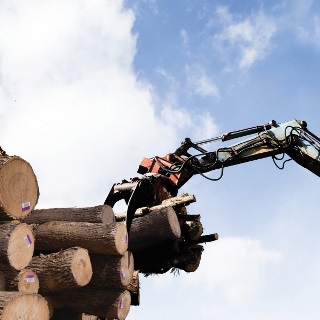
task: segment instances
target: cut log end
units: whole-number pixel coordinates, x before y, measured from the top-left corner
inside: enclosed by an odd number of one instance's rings
[[[79,286],[84,286],[88,284],[91,279],[92,275],[92,267],[89,256],[88,251],[82,248],[78,248],[72,260],[71,265],[71,270],[75,280]]]
[[[114,223],[115,221],[115,216],[112,207],[108,205],[104,205],[102,208],[101,217],[102,223],[105,224]]]
[[[18,291],[20,292],[31,293],[38,293],[39,289],[39,280],[36,274],[30,269],[24,269],[18,274],[16,278],[17,280]]]
[[[0,186],[0,220],[22,219],[28,215],[34,208],[37,203],[39,195],[39,192],[37,180],[32,168],[29,163],[17,156],[1,158],[0,165],[0,173],[1,177]]]
[[[132,280],[134,270],[134,266],[133,255],[130,251],[126,251],[122,258],[120,262],[120,271],[121,285],[125,287],[129,285]]]
[[[128,248],[128,235],[126,227],[124,223],[117,223],[117,228],[115,234],[115,245],[116,249],[119,254],[124,254]]]
[[[177,218],[177,217],[176,213],[172,207],[170,207],[167,209],[167,213],[168,221],[170,225],[172,232],[172,233],[176,238],[180,238],[181,236],[181,230],[179,222]]]
[[[32,233],[31,229],[26,223],[20,223],[22,224],[17,224],[15,228],[11,234],[9,239],[7,253],[9,262],[11,266],[17,270],[21,270],[26,267],[27,267],[32,258],[34,250],[34,237]]]
[[[114,304],[109,310],[106,316],[107,319],[115,319],[122,320],[126,319],[127,316],[129,312],[131,303],[131,297],[130,292],[126,290],[119,297],[115,302]]]
[[[47,302],[42,296],[35,294],[21,294],[14,292],[0,292],[0,296],[5,298],[6,301],[2,304],[2,320],[22,319],[45,320],[49,319],[49,311]]]

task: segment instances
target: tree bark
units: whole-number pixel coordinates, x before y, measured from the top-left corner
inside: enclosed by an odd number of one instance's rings
[[[57,251],[61,249],[65,249],[76,246],[79,246],[86,249],[91,253],[113,255],[122,255],[127,250],[128,244],[126,226],[122,223],[113,223],[105,225],[96,223],[51,221],[38,226],[35,230],[35,236],[37,240],[36,245],[36,250],[41,251]]]
[[[0,291],[6,291],[6,285],[4,273],[1,271],[0,272]]]
[[[38,293],[39,287],[39,280],[36,273],[32,270],[29,268],[27,268],[20,271],[13,270],[13,269],[9,270],[9,268],[5,274],[6,290],[9,291],[17,291],[27,293]]]
[[[163,241],[168,240],[173,240],[179,238],[181,235],[181,231],[179,222],[176,213],[172,207],[166,207],[161,209],[152,211],[146,216],[134,219],[131,226],[129,237],[129,250],[133,252],[144,250],[150,248]]]
[[[24,223],[13,222],[9,222],[0,225],[0,264],[7,264],[11,266],[16,270],[20,270],[26,267],[29,263],[31,261],[34,249],[34,238],[31,229],[28,225]]]
[[[22,219],[28,215],[34,208],[37,203],[39,195],[39,190],[37,180],[32,168],[29,163],[17,156],[0,156],[0,175],[1,179],[0,184],[0,221],[6,221],[16,219]]]
[[[130,292],[131,298],[131,305],[138,306],[140,305],[140,289],[139,274],[139,270],[135,270],[133,274],[133,277],[131,283],[127,286],[127,290]]]
[[[37,294],[25,293],[14,292],[0,291],[0,319],[5,320],[14,320],[12,319],[27,320],[31,319],[34,320],[49,320],[49,311],[47,303],[45,299],[41,296]]]
[[[67,296],[65,292],[53,293],[47,294],[53,304],[54,308],[67,308],[82,313],[92,314],[102,318],[118,319],[121,320],[125,319],[129,312],[131,303],[130,294],[128,291],[120,288],[111,287],[107,288],[96,287],[88,286],[83,287],[76,290],[68,291]]]
[[[105,286],[124,287],[128,286],[132,279],[134,268],[134,262],[132,252],[126,251],[123,256],[92,255],[90,255],[93,271],[93,275],[90,284],[97,286]]]
[[[86,249],[75,247],[58,252],[46,255],[34,256],[29,265],[30,268],[35,271],[38,276],[40,283],[40,292],[52,292],[73,289],[87,285],[92,277],[92,269],[89,255]]]
[[[80,208],[61,208],[39,209],[33,210],[24,221],[29,224],[42,224],[51,221],[60,221],[83,222],[96,223],[109,224],[115,222],[114,212],[110,206],[106,205],[100,205],[100,206]]]

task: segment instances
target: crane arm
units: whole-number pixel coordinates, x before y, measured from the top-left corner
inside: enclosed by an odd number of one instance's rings
[[[266,125],[249,128],[227,133],[218,137],[194,143],[187,138],[175,152],[163,157],[144,158],[139,168],[138,172],[143,174],[150,173],[159,173],[170,178],[172,182],[178,188],[185,184],[193,175],[206,173],[218,169],[222,170],[226,167],[263,158],[270,157],[277,161],[277,155],[285,153],[291,158],[301,165],[320,177],[320,139],[308,130],[306,122],[301,121],[295,120],[284,123],[278,123],[273,121]],[[214,151],[208,151],[203,149],[201,145],[219,140],[225,141],[253,134],[256,135],[228,147],[220,148]],[[198,152],[193,155],[188,152],[192,148]]]
[[[282,160],[276,156],[282,154],[286,154],[291,158],[283,162],[285,163],[291,159],[320,177],[320,139],[314,134],[308,130],[306,122],[295,120],[284,123],[273,121],[267,124],[231,132],[222,135],[218,137],[193,143],[188,137],[176,151],[163,157],[143,158],[138,170],[142,177],[132,179],[113,186],[104,203],[113,207],[118,200],[123,199],[128,203],[126,224],[129,232],[130,227],[135,211],[140,207],[157,205],[166,199],[177,195],[179,189],[194,175],[200,174],[211,180],[218,180],[222,177],[224,168],[230,166],[268,157],[272,157],[276,165],[281,169],[277,164],[277,160]],[[252,135],[244,140],[227,147],[223,147],[213,151],[208,151],[203,148],[204,144],[220,141],[226,141],[243,137]],[[221,170],[220,177],[213,179],[204,174],[217,169]],[[194,154],[191,154],[192,149]]]

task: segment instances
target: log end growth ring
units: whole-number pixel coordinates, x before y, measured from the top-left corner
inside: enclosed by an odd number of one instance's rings
[[[34,250],[34,237],[30,228],[28,224],[22,223],[21,224],[17,224],[15,228],[11,234],[9,239],[7,252],[10,265],[17,270],[21,270],[28,266],[32,258]]]
[[[121,259],[120,264],[120,272],[121,284],[125,287],[127,287],[131,282],[133,277],[134,267],[134,260],[133,255],[130,251],[126,251]]]
[[[30,269],[25,269],[20,272],[20,274],[18,284],[18,288],[19,292],[32,293],[38,293],[39,289],[39,280],[36,274]]]
[[[116,226],[115,239],[115,243],[116,251],[120,254],[124,254],[128,248],[128,234],[127,229],[124,223],[116,223],[117,227]]]
[[[36,177],[30,164],[26,161],[17,156],[13,156],[0,161],[0,201],[2,220],[8,220],[8,217],[12,219],[22,219],[28,215],[34,208],[37,203],[39,195],[39,190]]]
[[[22,319],[45,320],[49,319],[49,311],[47,302],[42,296],[35,294],[22,294],[17,296],[16,296],[4,306],[1,320]]]
[[[127,316],[129,312],[131,303],[131,296],[129,291],[125,290],[119,297],[116,302],[117,302],[117,304],[115,308],[111,308],[108,313],[107,315],[107,319],[117,319],[122,320],[126,319]]]
[[[71,265],[71,270],[75,280],[79,286],[83,286],[87,285],[90,281],[92,276],[92,267],[90,259],[90,257],[87,250],[82,248],[78,248],[72,260]]]

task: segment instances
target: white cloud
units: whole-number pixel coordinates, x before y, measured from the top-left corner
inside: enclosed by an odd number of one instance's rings
[[[19,1],[8,1],[0,3],[0,87],[2,135],[1,144],[9,154],[17,154],[29,161],[33,167],[38,178],[40,189],[40,207],[75,205],[79,206],[99,204],[103,202],[113,183],[134,176],[142,157],[166,154],[178,142],[178,132],[181,128],[176,121],[171,121],[164,108],[162,116],[157,114],[152,90],[149,84],[138,81],[132,65],[136,49],[136,36],[131,32],[135,17],[132,11],[124,8],[123,1],[116,0],[77,1],[37,1],[30,3]],[[194,127],[189,121],[183,121],[191,117],[186,110],[174,107],[173,115],[185,123],[184,130],[192,131]]]
[[[217,99],[221,98],[220,97],[219,89],[212,79],[208,76],[202,67],[198,66],[187,66],[186,68],[187,76],[187,80],[188,86],[192,91],[193,93],[198,95],[202,97],[211,97]]]
[[[261,11],[251,16],[238,21],[231,15],[226,7],[218,7],[216,14],[220,22],[222,29],[214,38],[215,46],[217,46],[223,55],[228,55],[234,60],[239,69],[246,69],[251,67],[256,62],[265,58],[270,53],[271,45],[271,41],[276,32],[276,26],[271,17],[267,16]]]
[[[189,42],[189,37],[187,31],[184,29],[183,28],[180,32],[180,33],[182,40],[184,46],[187,46]]]
[[[200,268],[191,280],[204,287],[207,293],[211,293],[215,292],[218,296],[223,297],[225,305],[238,306],[251,303],[254,297],[264,284],[265,276],[265,268],[270,264],[274,264],[280,261],[281,255],[278,251],[264,249],[259,241],[247,238],[225,237],[213,245],[206,247],[202,257]]]

